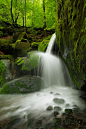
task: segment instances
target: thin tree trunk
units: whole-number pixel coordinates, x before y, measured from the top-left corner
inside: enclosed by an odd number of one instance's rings
[[[11,12],[12,24],[14,24],[14,22],[12,10],[12,4],[13,0],[11,0]]]
[[[23,17],[23,29],[24,27],[24,15]]]
[[[34,0],[33,1],[33,5],[32,14],[32,28],[34,28],[33,21],[34,23],[34,17],[33,16],[34,16],[33,12],[34,8]]]
[[[19,12],[15,20],[15,24],[17,25],[17,19],[18,21]]]
[[[46,22],[45,11],[45,0],[43,0],[43,7],[44,19],[44,27],[43,27],[45,30],[46,26]],[[46,38],[46,29],[45,31],[44,29],[45,36]]]
[[[26,31],[26,0],[25,1],[25,33]]]
[[[15,10],[16,8],[15,12],[15,25],[17,25],[17,21],[18,19],[19,13],[16,12],[17,10],[17,0],[16,1],[16,5]]]

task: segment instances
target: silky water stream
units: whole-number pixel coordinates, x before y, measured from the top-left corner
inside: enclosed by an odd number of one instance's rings
[[[72,109],[73,108],[76,106],[77,107],[85,109],[86,105],[85,101],[80,98],[81,91],[74,89],[74,85],[71,79],[68,71],[63,61],[58,57],[54,55],[52,55],[52,50],[56,36],[55,33],[54,33],[50,40],[49,44],[45,53],[41,52],[34,53],[38,55],[39,55],[38,74],[41,73],[41,78],[42,76],[43,80],[42,84],[44,89],[42,89],[38,92],[31,93],[25,94],[18,94],[10,95],[12,94],[6,95],[0,95],[0,121],[3,121],[9,119],[7,118],[12,118],[17,116],[20,120],[16,122],[13,126],[9,127],[9,129],[15,129],[23,123],[26,122],[27,124],[29,120],[30,121],[27,128],[26,126],[23,127],[22,125],[21,129],[35,129],[34,127],[35,125],[34,120],[38,120],[41,118],[43,122],[43,119],[44,118],[46,119],[44,123],[43,123],[42,124],[43,127],[48,123],[53,121],[53,113],[56,106],[59,110],[58,111],[61,116],[62,114],[66,108]]]

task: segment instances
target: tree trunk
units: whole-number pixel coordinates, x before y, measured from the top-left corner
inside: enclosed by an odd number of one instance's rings
[[[17,25],[17,21],[18,19],[19,13],[17,14],[15,10],[15,22],[14,19],[12,11],[12,6],[13,0],[11,0],[11,13],[12,23],[14,26]],[[15,7],[17,11],[17,0],[16,1],[16,7]]]
[[[26,31],[26,0],[25,1],[25,33]]]
[[[24,27],[24,15],[23,17],[23,29]]]
[[[12,10],[12,4],[13,0],[11,0],[11,14],[12,24],[14,24],[14,22]]]
[[[44,27],[43,27],[45,30],[46,26],[46,22],[45,11],[45,0],[43,0],[43,7],[44,19]],[[44,29],[45,36],[46,38],[46,29],[45,31]]]
[[[15,25],[17,25],[17,21],[18,19],[19,13],[16,12],[17,10],[17,0],[16,1],[16,5],[15,10],[16,8],[15,12]]]
[[[34,19],[34,12],[33,14],[34,6],[34,0],[33,0],[32,4],[33,3],[32,15],[32,28],[34,28],[34,23],[33,25]]]
[[[17,19],[18,21],[19,12],[15,20],[15,25],[17,25]]]

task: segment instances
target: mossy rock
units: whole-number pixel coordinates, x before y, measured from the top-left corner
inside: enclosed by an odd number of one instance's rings
[[[9,40],[5,39],[0,39],[0,49],[3,45],[5,47],[9,47]]]
[[[65,0],[65,2],[63,1],[58,0],[56,3],[57,7],[56,12],[56,27],[57,41],[58,41],[57,43],[59,47],[59,50],[63,57],[64,57],[64,55],[66,48],[68,49],[69,53],[68,52],[67,57],[68,58],[64,59],[70,71],[71,76],[73,81],[75,84],[79,89],[83,86],[84,82],[84,80],[86,80],[86,61],[86,28],[86,5],[84,0],[80,1],[80,0],[77,1],[73,0]],[[71,51],[73,52],[70,53],[70,51]]]
[[[2,89],[0,90],[0,94],[7,94],[20,93],[18,94],[25,93],[29,93],[37,91],[41,89],[41,83],[42,79],[40,77],[32,76],[23,76],[23,77],[16,79],[14,79],[14,80],[7,83],[3,85]]]
[[[27,51],[29,49],[30,45],[28,41],[26,42],[22,42],[18,40],[17,40],[15,44],[15,49],[17,49],[23,51]]]
[[[38,46],[40,42],[33,42],[32,41],[31,46],[32,51],[34,49],[38,50]]]
[[[26,32],[21,32],[23,33],[19,34],[18,38],[16,39],[21,41],[23,39],[28,39],[28,36]]]
[[[43,53],[46,49],[49,43],[50,39],[52,35],[51,35],[47,37],[40,43],[39,42],[38,49],[39,51],[43,51]]]
[[[6,81],[4,77],[6,73],[6,70],[3,62],[0,60],[0,88],[4,82],[5,84],[5,80]]]
[[[0,59],[9,59],[13,61],[14,61],[14,59],[12,55],[0,55]]]
[[[21,32],[15,32],[15,34],[14,32],[12,36],[11,36],[9,40],[11,43],[11,44],[15,43],[20,33]]]
[[[30,46],[28,39],[27,42],[22,42],[18,40],[17,40],[14,46],[12,47],[14,48],[16,53],[17,53],[17,56],[22,56],[20,55],[24,56],[22,55],[27,54],[27,51],[31,49]]]

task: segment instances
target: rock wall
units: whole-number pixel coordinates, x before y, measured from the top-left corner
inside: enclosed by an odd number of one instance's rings
[[[56,3],[56,27],[57,43],[59,47],[59,51],[61,52],[61,55],[67,66],[69,70],[69,71],[74,83],[76,84],[78,88],[82,88],[81,87],[86,79],[86,0],[64,0],[57,0]]]

